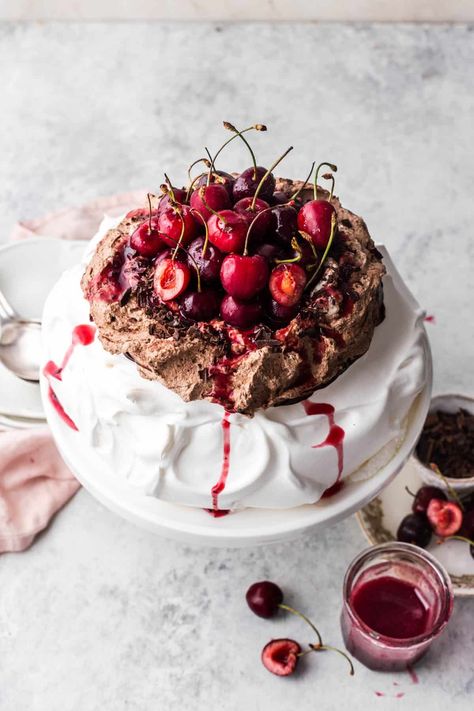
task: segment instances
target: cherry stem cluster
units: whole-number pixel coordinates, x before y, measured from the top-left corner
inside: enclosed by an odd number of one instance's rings
[[[337,166],[333,164],[331,164],[327,162],[321,162],[317,167],[315,173],[313,190],[314,188],[314,199],[317,200],[317,188],[318,190],[317,182],[320,169],[324,166],[329,167],[333,172],[337,172]]]

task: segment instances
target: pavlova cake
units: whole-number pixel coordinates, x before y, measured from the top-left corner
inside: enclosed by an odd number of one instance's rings
[[[116,475],[147,495],[180,504],[203,508],[217,516],[244,507],[284,508],[312,503],[340,488],[348,477],[369,477],[395,454],[403,439],[409,411],[425,382],[421,313],[385,255],[375,247],[363,219],[343,207],[333,193],[335,166],[326,162],[314,167],[306,181],[275,177],[273,172],[291,148],[268,169],[258,166],[245,134],[266,129],[260,124],[241,131],[226,123],[231,136],[215,155],[195,162],[196,175],[185,188],[174,187],[169,179],[139,207],[117,220],[105,219],[89,247],[83,264],[65,274],[53,291],[45,307],[44,327],[47,361],[44,369],[49,399],[65,426],[72,428],[87,447],[93,447]],[[215,168],[222,150],[231,140],[242,140],[250,150],[253,165],[238,175]],[[330,190],[321,189],[317,177],[327,180]]]

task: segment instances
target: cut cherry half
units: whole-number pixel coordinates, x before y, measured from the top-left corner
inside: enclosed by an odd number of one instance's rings
[[[272,640],[263,648],[261,658],[263,664],[267,670],[276,675],[281,676],[288,676],[294,673],[302,650],[300,644],[294,640],[285,638],[283,639],[276,639]]]
[[[160,260],[156,265],[154,277],[154,291],[162,301],[169,301],[175,299],[185,291],[190,281],[190,269],[186,264],[174,259],[168,257]]]
[[[426,512],[427,517],[435,533],[440,536],[445,537],[455,535],[460,530],[463,520],[463,515],[460,506],[456,503],[444,500],[432,498],[429,503]]]
[[[272,270],[269,282],[269,289],[272,296],[275,301],[283,306],[293,306],[298,303],[301,299],[307,279],[305,270],[296,264],[280,264]]]

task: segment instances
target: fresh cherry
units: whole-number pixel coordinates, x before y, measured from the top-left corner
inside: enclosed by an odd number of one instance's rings
[[[218,294],[213,290],[207,289],[202,291],[195,291],[185,294],[182,299],[180,306],[180,311],[183,317],[195,321],[209,321],[219,314],[219,306],[220,300]]]
[[[273,243],[264,243],[255,248],[255,253],[265,257],[269,262],[282,256],[282,251],[281,246]]]
[[[227,190],[224,185],[216,183],[203,186],[195,190],[191,195],[190,202],[190,206],[200,214],[206,222],[214,212],[226,209],[231,208],[231,201]]]
[[[276,639],[272,640],[263,648],[261,656],[262,662],[266,669],[272,673],[279,676],[288,676],[294,673],[302,650],[298,642],[293,640],[284,638],[285,639]]]
[[[226,172],[218,170],[213,170],[211,174],[210,184],[218,184],[224,186],[232,202],[233,202],[233,187],[235,180],[234,176]],[[205,173],[197,179],[194,184],[195,190],[201,187],[207,185],[208,177],[208,173]]]
[[[187,248],[188,258],[188,264],[191,269],[195,269],[196,263],[200,273],[200,277],[203,282],[211,283],[219,280],[221,267],[224,255],[212,243],[208,242],[204,255],[203,250],[205,241],[204,237],[200,236],[192,241]]]
[[[183,205],[176,207],[170,205],[161,211],[158,218],[158,228],[162,241],[171,246],[176,246],[180,240],[182,245],[188,244],[196,235],[198,231],[198,226],[192,214],[189,206]],[[183,229],[183,220],[184,222],[184,232]]]
[[[428,505],[426,515],[435,533],[440,536],[445,537],[455,535],[460,530],[463,520],[463,516],[462,511],[459,505],[455,503],[440,499],[433,498]]]
[[[246,596],[246,600],[249,607],[257,616],[264,618],[270,618],[276,615],[283,600],[283,593],[280,587],[271,581],[260,581],[251,585],[247,591]]]
[[[404,517],[399,526],[397,533],[397,540],[403,542],[410,543],[418,546],[424,548],[429,544],[432,535],[432,531],[426,516],[422,513],[411,513]]]
[[[269,208],[269,204],[264,200],[256,198],[254,207],[250,208],[254,198],[249,197],[240,199],[234,206],[234,210],[245,217],[249,226],[256,219],[251,229],[251,233],[250,237],[252,242],[264,239],[271,225],[271,214]],[[255,218],[259,215],[258,219]]]
[[[288,202],[288,197],[286,193],[280,190],[278,190],[274,192],[270,202],[273,205],[278,205],[283,204]]]
[[[469,539],[474,539],[474,509],[471,508],[464,512],[462,525],[461,529],[459,533]]]
[[[264,167],[258,166],[255,169],[253,166],[243,171],[237,178],[233,186],[233,198],[235,202],[247,197],[253,197],[259,184],[267,171]],[[275,178],[271,172],[265,179],[260,189],[259,196],[262,199],[268,201],[272,199],[275,188]]]
[[[230,325],[242,329],[249,329],[258,323],[261,318],[262,308],[259,302],[245,302],[237,299],[230,295],[225,295],[221,303],[220,312],[223,320]]]
[[[276,240],[282,244],[289,246],[293,237],[297,234],[297,211],[292,205],[277,205],[270,212],[271,228]]]
[[[330,238],[332,217],[335,213],[335,209],[331,203],[325,200],[313,200],[304,204],[298,212],[297,221],[298,229],[309,234],[316,248],[322,251],[326,248]]]
[[[435,498],[446,501],[447,497],[444,491],[438,487],[434,486],[422,486],[417,492],[413,500],[412,508],[413,512],[417,512],[426,513],[430,501]]]
[[[301,299],[306,282],[306,274],[303,268],[295,264],[280,264],[272,270],[269,282],[269,289],[273,299],[283,306],[292,306],[298,303]]]
[[[289,323],[298,313],[298,305],[288,306],[284,306],[273,299],[269,298],[265,304],[264,310],[269,322],[274,326],[281,327]]]
[[[159,296],[162,301],[169,301],[176,298],[185,291],[189,283],[191,274],[188,265],[173,258],[165,257],[156,263],[154,278],[154,291]]]
[[[158,204],[157,213],[158,215],[166,209],[172,206],[173,201],[172,197],[168,191],[166,194],[160,197]],[[174,202],[181,204],[185,204],[186,200],[187,193],[185,189],[181,189],[173,187]]]
[[[155,256],[163,246],[163,242],[158,231],[156,220],[152,220],[151,230],[149,220],[143,222],[135,229],[130,238],[130,245],[140,256],[149,257]]]
[[[223,259],[220,275],[222,285],[228,294],[238,299],[245,300],[249,300],[264,288],[268,280],[269,272],[267,261],[261,255],[245,256],[237,254],[229,254]]]
[[[245,243],[248,225],[246,219],[241,215],[232,210],[223,210],[211,216],[207,224],[209,235],[209,241],[222,251],[226,253],[242,251]]]

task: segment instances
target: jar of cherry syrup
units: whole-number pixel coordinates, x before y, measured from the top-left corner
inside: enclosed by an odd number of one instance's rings
[[[349,652],[369,669],[391,671],[406,669],[418,661],[444,629],[451,615],[453,604],[453,593],[450,579],[447,573],[435,558],[425,551],[411,544],[394,542],[382,544],[366,550],[353,560],[344,579],[341,625],[344,642]]]

